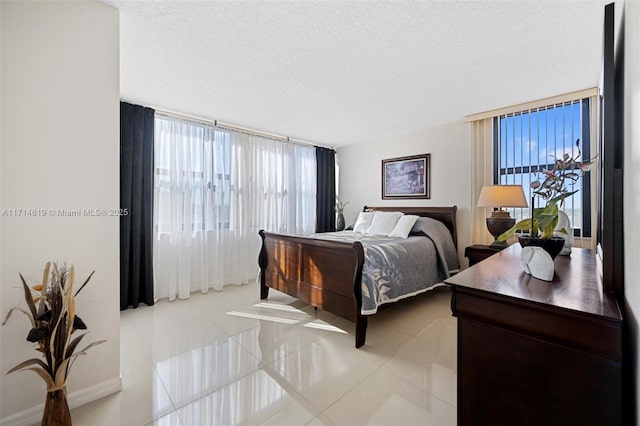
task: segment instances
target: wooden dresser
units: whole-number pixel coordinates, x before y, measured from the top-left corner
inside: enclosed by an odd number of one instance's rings
[[[459,425],[618,425],[621,421],[622,316],[614,297],[602,292],[594,251],[574,248],[570,257],[560,255],[555,261],[555,275],[552,283],[538,280],[524,273],[520,261],[520,246],[516,244],[457,274],[446,281],[452,288],[452,313],[458,320],[458,371],[457,404]]]

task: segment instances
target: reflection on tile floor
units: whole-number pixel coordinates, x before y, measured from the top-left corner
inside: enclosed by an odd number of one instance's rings
[[[392,305],[370,318],[365,347],[354,349],[354,323],[313,308],[272,289],[268,301],[260,301],[257,284],[227,286],[223,292],[195,293],[189,300],[162,301],[152,306],[121,312],[121,361],[123,391],[72,410],[73,425],[255,425],[454,425],[456,421],[456,320],[450,314],[450,291],[445,287]]]

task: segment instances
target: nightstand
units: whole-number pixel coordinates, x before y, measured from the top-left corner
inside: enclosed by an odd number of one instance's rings
[[[477,263],[499,252],[505,248],[494,248],[490,246],[486,245],[473,245],[465,248],[465,255],[469,260],[469,266],[475,265]]]

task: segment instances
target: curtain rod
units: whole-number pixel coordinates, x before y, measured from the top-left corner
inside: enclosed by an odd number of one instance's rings
[[[314,146],[335,150],[333,147],[321,144],[306,141],[298,139],[265,132],[215,120],[208,119],[200,117],[159,108],[149,107],[155,110],[155,112],[165,116],[180,118],[192,121],[199,122],[203,124],[211,125],[228,130],[235,131],[255,136],[259,136],[291,143],[308,146]],[[130,102],[124,99],[120,99],[125,102]]]

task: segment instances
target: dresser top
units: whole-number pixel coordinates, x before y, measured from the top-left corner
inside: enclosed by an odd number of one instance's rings
[[[621,320],[621,315],[614,296],[603,292],[598,270],[595,251],[587,249],[573,248],[570,256],[558,256],[555,260],[555,274],[552,282],[539,280],[525,273],[520,260],[521,248],[519,244],[514,244],[506,249],[475,265],[445,280],[447,284],[542,304],[562,309],[572,310],[605,317],[616,320]]]

